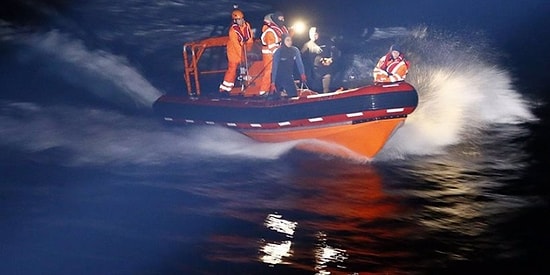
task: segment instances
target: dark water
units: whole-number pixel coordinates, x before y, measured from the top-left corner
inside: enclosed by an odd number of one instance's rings
[[[260,144],[227,129],[167,127],[151,114],[150,105],[161,93],[184,93],[180,43],[222,32],[232,3],[224,1],[94,1],[9,1],[0,5],[0,152],[0,274],[548,274],[548,259],[548,147],[550,110],[546,80],[549,76],[548,1],[321,1],[312,6],[311,1],[257,1],[240,4],[253,25],[258,27],[264,14],[277,9],[285,11],[290,21],[299,18],[335,37],[345,57],[337,85],[354,86],[368,79],[375,60],[393,43],[399,43],[413,64],[408,80],[419,90],[420,105],[374,160],[343,159],[297,151],[294,143]]]

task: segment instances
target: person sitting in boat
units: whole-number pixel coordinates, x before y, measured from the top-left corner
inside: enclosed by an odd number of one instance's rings
[[[393,45],[387,54],[381,57],[373,71],[374,83],[392,83],[402,81],[404,81],[407,74],[410,65],[408,60],[405,60],[404,56],[399,47]]]
[[[280,96],[285,96],[294,97],[298,96],[296,86],[293,75],[295,65],[296,65],[300,74],[301,81],[305,83],[307,79],[305,73],[304,67],[299,49],[292,45],[292,37],[288,34],[283,34],[283,45],[277,50],[273,56],[273,62],[271,79],[273,80],[271,87],[272,92],[282,91]]]
[[[264,95],[270,89],[272,69],[272,65],[273,55],[282,43],[282,36],[285,34],[290,34],[289,30],[284,24],[285,19],[283,13],[278,12],[268,14],[264,18],[264,24],[262,28],[261,42],[262,44],[262,57],[264,68],[263,75],[260,87],[260,95]]]
[[[229,29],[229,39],[227,43],[227,49],[228,67],[223,80],[219,87],[219,91],[224,95],[229,95],[234,85],[237,69],[241,63],[246,62],[246,51],[252,50],[253,42],[253,34],[249,23],[245,21],[243,12],[236,7],[232,12],[232,18],[233,22]]]

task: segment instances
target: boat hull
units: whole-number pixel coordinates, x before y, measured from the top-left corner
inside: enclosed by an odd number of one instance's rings
[[[275,100],[269,100],[262,98],[230,97],[232,98],[164,96],[158,99],[153,106],[156,113],[166,121],[190,125],[218,125],[233,129],[261,142],[274,142],[299,141],[296,146],[301,149],[344,156],[358,156],[373,158],[381,149],[396,129],[403,124],[408,114],[412,113],[417,106],[418,98],[416,91],[410,84],[403,82],[389,85],[374,85],[326,94],[310,94],[299,98]]]
[[[396,129],[404,123],[405,117],[371,121],[354,124],[353,123],[341,125],[329,126],[318,128],[295,129],[287,130],[260,131],[250,130],[241,132],[253,139],[263,142],[282,142],[294,140],[304,140],[296,146],[300,149],[345,157],[363,157],[372,158],[382,149],[386,142]],[[320,143],[315,141],[322,141]]]

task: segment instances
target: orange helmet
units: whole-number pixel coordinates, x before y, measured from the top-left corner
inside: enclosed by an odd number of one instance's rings
[[[237,19],[242,19],[244,18],[244,14],[241,10],[237,9],[234,9],[232,12],[232,19],[236,20]]]

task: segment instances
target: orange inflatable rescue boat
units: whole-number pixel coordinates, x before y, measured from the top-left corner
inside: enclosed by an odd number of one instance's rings
[[[418,96],[414,87],[406,82],[379,84],[347,89],[341,89],[328,93],[316,93],[308,89],[298,89],[300,96],[293,98],[272,98],[259,95],[259,89],[263,67],[262,61],[250,56],[247,61],[246,68],[241,68],[240,85],[236,85],[231,92],[231,96],[221,97],[217,90],[210,93],[202,93],[201,84],[208,76],[225,73],[225,68],[204,69],[209,64],[213,64],[216,56],[224,58],[223,51],[228,40],[226,36],[209,38],[185,44],[183,48],[184,76],[187,87],[187,95],[162,95],[153,105],[154,112],[167,122],[188,125],[216,125],[233,129],[255,140],[263,142],[274,142],[297,141],[297,148],[316,152],[332,154],[345,157],[363,157],[372,158],[379,152],[390,137],[405,121],[408,115],[414,111],[418,103]]]

